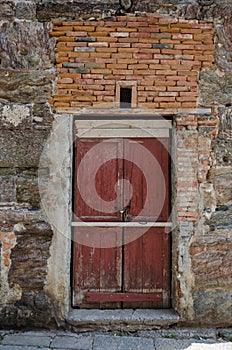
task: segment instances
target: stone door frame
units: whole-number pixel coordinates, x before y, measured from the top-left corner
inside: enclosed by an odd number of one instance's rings
[[[66,115],[57,115],[54,121],[53,130],[50,137],[50,174],[56,174],[52,180],[52,185],[50,187],[57,198],[62,199],[49,209],[49,215],[55,223],[52,223],[54,233],[50,250],[51,254],[48,264],[48,273],[45,288],[46,292],[51,296],[57,306],[56,311],[58,320],[66,320],[72,307],[70,302],[71,298],[70,278],[71,264],[71,238],[72,232],[71,228],[72,216],[72,182],[73,170],[72,168],[73,156],[72,152],[74,115],[70,114]],[[172,156],[176,164],[172,170],[173,218],[173,222],[176,223],[172,235],[172,245],[171,249],[172,259],[172,283],[171,287],[172,293],[172,308],[178,312],[182,319],[193,319],[193,304],[191,292],[193,280],[191,269],[191,261],[188,249],[190,242],[189,237],[194,229],[194,223],[186,220],[179,221],[175,199],[177,191],[175,185],[179,164],[178,154],[176,145],[179,137],[178,131],[175,127],[176,123],[176,117],[180,115],[182,111],[163,112],[154,112],[150,111],[150,115],[156,115],[165,116],[172,115],[174,123],[172,135]],[[198,110],[192,110],[192,114],[197,114]],[[187,141],[188,135],[185,136]],[[92,112],[96,113],[96,109]],[[60,147],[57,148],[58,143]]]

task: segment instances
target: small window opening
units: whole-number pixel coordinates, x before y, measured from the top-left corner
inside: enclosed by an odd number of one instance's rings
[[[132,98],[132,88],[130,87],[121,87],[120,90],[120,108],[131,108]]]

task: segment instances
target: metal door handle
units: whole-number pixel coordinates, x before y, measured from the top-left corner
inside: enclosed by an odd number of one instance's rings
[[[124,221],[124,218],[125,208],[122,209],[118,212],[120,212],[121,220],[122,221]]]

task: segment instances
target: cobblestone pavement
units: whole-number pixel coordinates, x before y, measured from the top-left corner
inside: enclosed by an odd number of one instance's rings
[[[70,349],[81,350],[168,350],[232,350],[232,342],[230,342],[232,334],[232,329],[196,328],[172,328],[153,331],[149,331],[127,332],[123,330],[112,332],[98,332],[78,333],[54,331],[29,331],[25,332],[19,331],[0,331],[0,350],[44,350],[53,349],[66,350]]]

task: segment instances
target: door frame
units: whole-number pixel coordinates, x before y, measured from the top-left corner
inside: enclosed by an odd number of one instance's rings
[[[133,115],[130,110],[129,116],[125,113],[123,116],[116,113],[112,116],[102,115],[80,115],[74,118],[74,131],[73,129],[74,141],[76,137],[88,139],[95,138],[101,139],[106,138],[120,138],[118,137],[127,138],[156,138],[163,137],[169,139],[168,154],[171,150],[171,139],[172,121],[170,117],[165,118],[158,116],[145,115],[148,113],[144,113]],[[170,305],[171,301],[172,290],[171,286],[172,274],[172,255],[171,238],[170,236],[169,265],[170,283],[168,295],[164,298],[170,298]],[[71,267],[71,301],[73,298],[73,264],[74,259],[73,246],[74,244],[72,240]],[[159,224],[153,223],[153,226],[158,227],[163,227],[165,226],[171,236],[172,221]],[[169,168],[170,177],[169,175],[170,203],[170,214],[172,209],[171,204],[172,189],[171,178],[171,163],[170,161]],[[72,208],[74,213],[75,193],[75,176],[73,176],[73,185]],[[75,227],[80,226],[85,226],[85,223],[77,223],[72,221],[72,236]],[[74,153],[73,160],[73,172],[75,175],[76,169],[75,163],[76,158]],[[125,224],[119,223],[120,224],[115,226],[125,226]],[[140,226],[133,222],[131,226],[135,225]]]
[[[184,260],[186,269],[182,269],[183,259],[181,252],[185,249],[186,253],[190,244],[189,235],[194,229],[194,223],[189,221],[179,221],[177,204],[178,194],[178,186],[176,179],[182,166],[182,160],[177,150],[177,144],[188,137],[185,132],[176,128],[176,119],[183,115],[183,119],[187,115],[197,116],[200,111],[172,110],[129,110],[90,108],[77,110],[75,114],[67,114],[55,115],[50,136],[48,142],[49,147],[46,147],[46,152],[47,158],[51,160],[48,165],[49,173],[53,175],[49,180],[47,192],[48,198],[53,197],[61,200],[54,203],[56,204],[49,207],[46,200],[41,199],[41,207],[46,216],[45,220],[51,223],[53,231],[53,235],[47,269],[47,274],[44,289],[47,295],[50,296],[55,306],[57,320],[65,321],[69,316],[72,311],[71,303],[71,269],[72,261],[71,257],[72,219],[72,180],[74,168],[73,167],[73,135],[74,121],[79,118],[86,119],[95,116],[121,116],[126,114],[133,118],[142,116],[151,119],[161,118],[173,120],[173,127],[171,131],[171,155],[173,160],[171,168],[172,176],[171,186],[172,202],[172,218],[173,228],[172,232],[171,253],[172,257],[171,268],[172,281],[171,282],[171,307],[180,313],[181,317],[192,317],[193,312],[191,294],[192,296],[192,284],[188,283],[191,273],[191,258],[189,254],[185,255]],[[61,158],[62,160],[62,172],[61,169]]]

